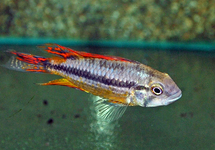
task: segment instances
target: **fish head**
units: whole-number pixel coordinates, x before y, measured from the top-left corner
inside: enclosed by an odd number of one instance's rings
[[[144,107],[151,107],[164,106],[169,104],[177,100],[182,96],[182,92],[181,91],[174,81],[171,78],[168,74],[164,73],[159,73],[162,75],[156,76],[152,76],[148,83],[137,85],[134,89],[134,94],[137,106],[138,105]]]

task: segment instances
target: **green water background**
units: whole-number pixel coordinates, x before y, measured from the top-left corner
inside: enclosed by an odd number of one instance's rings
[[[131,150],[149,149],[182,150],[196,150],[215,149],[215,92],[214,87],[215,71],[215,9],[214,0],[205,1],[201,0],[190,0],[184,1],[170,0],[64,0],[0,0],[0,65],[5,64],[9,57],[4,51],[10,49],[45,56],[49,55],[37,49],[36,46],[45,43],[55,43],[70,47],[78,50],[123,57],[143,63],[163,72],[167,72],[182,90],[183,95],[181,99],[165,107],[148,108],[134,107],[129,107],[121,119],[111,123],[104,123],[96,119],[93,102],[97,98],[91,95],[71,88],[58,86],[40,86],[35,84],[49,81],[61,77],[46,74],[18,72],[1,67],[0,68],[0,149],[7,150],[49,149],[96,150]]]
[[[215,133],[215,100],[214,96],[215,62],[214,53],[160,50],[156,49],[126,49],[74,47],[77,50],[92,52],[123,57],[141,62],[163,72],[167,72],[174,80],[181,89],[183,93],[182,98],[170,105],[163,107],[149,108],[133,107],[129,107],[121,119],[118,121],[110,123],[106,123],[96,120],[94,110],[93,101],[95,97],[84,92],[66,87],[58,86],[41,86],[33,84],[46,82],[60,77],[55,75],[19,72],[0,67],[0,116],[1,120],[0,127],[0,149],[75,149],[79,150],[86,149],[92,150],[97,149],[161,149],[214,149]],[[32,46],[3,45],[0,50],[13,49],[24,52],[33,53],[39,55],[47,56],[48,55]],[[8,55],[2,52],[0,55],[2,65],[8,59]]]

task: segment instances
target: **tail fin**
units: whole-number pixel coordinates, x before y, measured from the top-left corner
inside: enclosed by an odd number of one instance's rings
[[[19,71],[24,71],[35,72],[39,72],[48,73],[48,70],[45,68],[46,64],[50,61],[46,58],[29,54],[21,53],[13,51],[7,51],[10,53],[15,55],[17,56],[12,56],[12,58],[8,61],[6,65],[3,65],[6,67],[10,69],[13,69]]]

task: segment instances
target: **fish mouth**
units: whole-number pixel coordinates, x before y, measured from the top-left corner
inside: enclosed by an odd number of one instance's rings
[[[179,91],[178,92],[174,94],[167,99],[165,100],[163,104],[166,105],[170,104],[174,102],[182,97],[182,93],[183,92]]]

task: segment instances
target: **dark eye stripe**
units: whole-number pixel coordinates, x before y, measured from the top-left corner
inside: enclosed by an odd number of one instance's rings
[[[149,88],[142,85],[138,85],[140,86],[136,86],[135,89],[136,90],[144,90],[148,91],[149,89]]]

